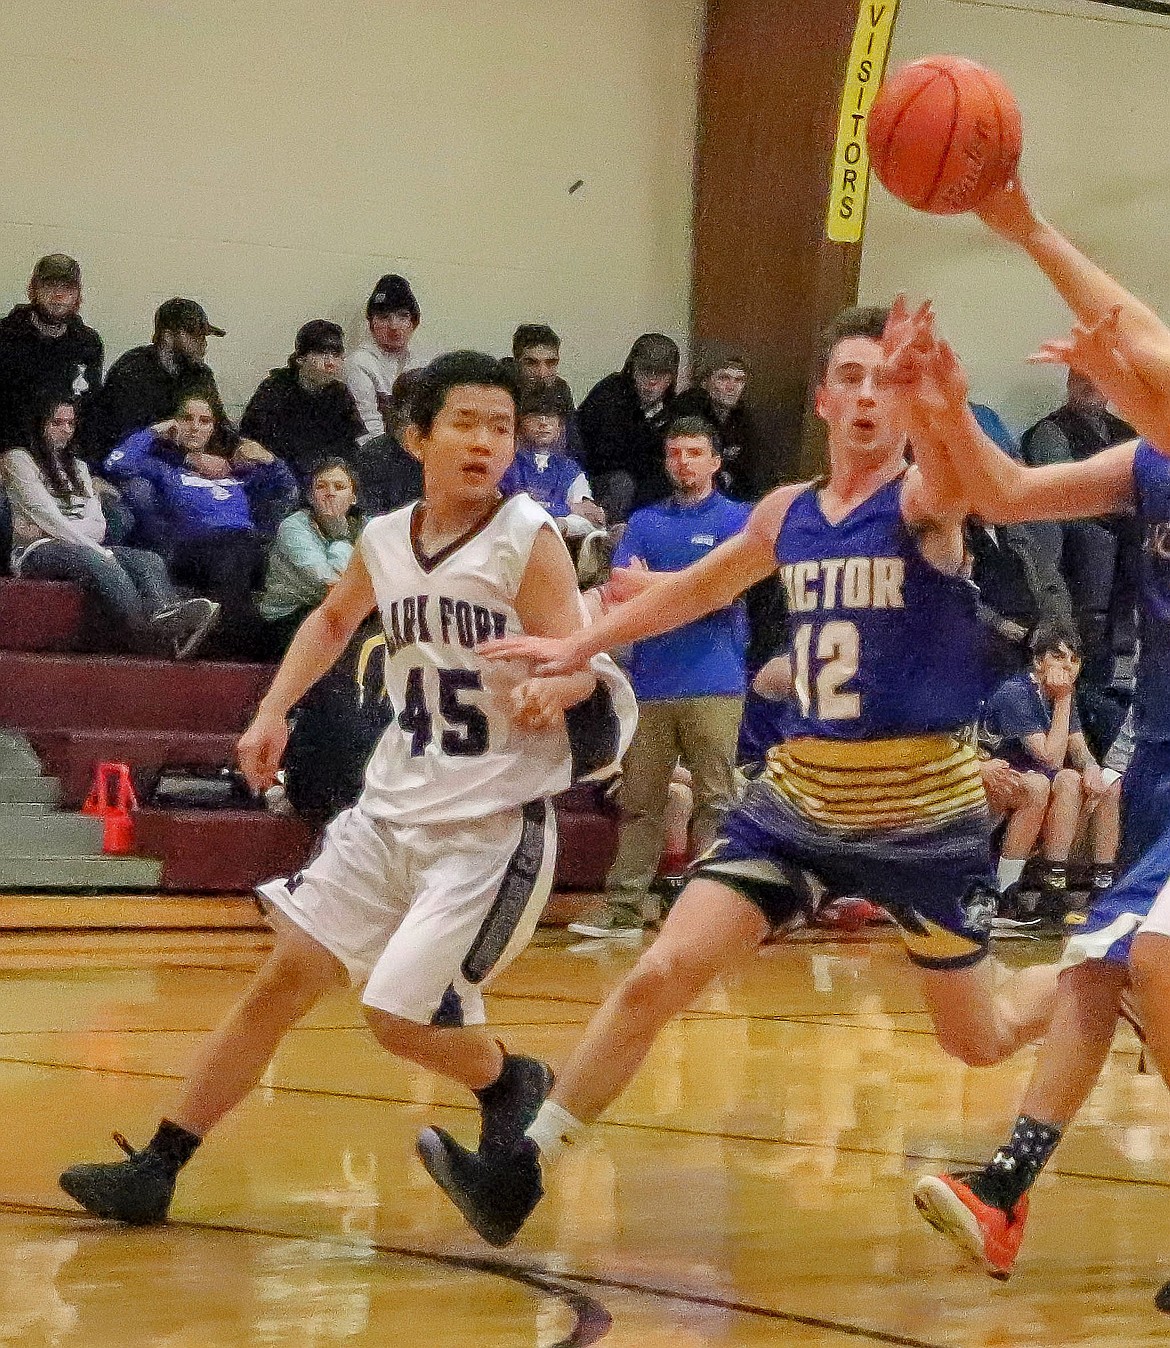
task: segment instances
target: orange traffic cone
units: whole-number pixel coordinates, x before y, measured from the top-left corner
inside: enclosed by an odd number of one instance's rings
[[[103,762],[96,765],[93,787],[82,809],[82,813],[101,817],[104,821],[103,852],[109,854],[126,854],[134,849],[134,826],[131,812],[139,807],[132,785],[129,766],[123,763]]]

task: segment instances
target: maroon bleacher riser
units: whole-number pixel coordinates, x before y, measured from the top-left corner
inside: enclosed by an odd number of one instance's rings
[[[67,584],[0,580],[0,726],[24,732],[42,759],[46,773],[61,779],[63,807],[76,808],[85,800],[97,761],[128,762],[140,783],[164,766],[223,764],[232,761],[236,740],[271,679],[272,667],[212,662],[183,663],[63,653],[79,646],[87,617],[78,590]],[[170,892],[241,893],[273,875],[290,874],[302,865],[312,846],[313,830],[301,821],[251,811],[203,812],[142,809],[137,816],[136,852],[163,860],[162,890]],[[614,812],[598,808],[592,790],[578,787],[556,800],[560,838],[556,882],[561,889],[600,889],[617,847],[617,824]]]

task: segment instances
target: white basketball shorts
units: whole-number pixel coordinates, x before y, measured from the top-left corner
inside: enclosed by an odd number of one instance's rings
[[[342,962],[354,986],[364,986],[363,1004],[418,1023],[429,1023],[449,986],[461,997],[465,1024],[485,1022],[482,988],[523,950],[531,939],[552,887],[556,848],[555,816],[551,803],[541,800],[475,820],[448,825],[402,826],[368,817],[360,803],[340,814],[326,829],[318,855],[298,875],[261,884],[257,892]]]

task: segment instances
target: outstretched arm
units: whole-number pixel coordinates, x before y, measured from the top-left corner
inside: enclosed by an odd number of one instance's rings
[[[967,378],[953,349],[935,333],[933,315],[924,308],[907,324],[891,328],[886,339],[887,377],[896,389],[896,410],[913,444],[930,445],[934,453],[946,455],[973,511],[990,524],[1088,517],[1119,512],[1132,504],[1134,443],[1118,446],[1081,462],[1029,469],[1015,462],[984,435],[969,408]]]
[[[728,605],[745,590],[775,570],[774,544],[788,506],[804,486],[779,488],[756,507],[744,531],[715,548],[709,555],[681,571],[665,574],[648,589],[583,630],[557,641],[530,637],[508,638],[483,644],[480,652],[494,659],[531,659],[535,673],[553,674],[582,668],[591,657],[615,646],[671,631]]]
[[[1073,311],[1082,329],[1093,329],[1105,324],[1120,363],[1107,361],[1088,368],[1074,361],[1073,366],[1092,377],[1124,416],[1166,454],[1170,454],[1170,331],[1150,307],[1135,297],[1036,211],[1018,178],[991,194],[977,212],[992,230],[1030,255]]]

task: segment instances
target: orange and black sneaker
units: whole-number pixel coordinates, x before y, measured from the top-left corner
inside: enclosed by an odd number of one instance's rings
[[[1017,1202],[1011,1214],[979,1198],[960,1175],[943,1174],[938,1176],[930,1175],[920,1178],[914,1189],[915,1204],[929,1224],[950,1239],[993,1278],[1005,1280],[1009,1277],[1022,1242],[1028,1209],[1028,1197],[1025,1193]]]

